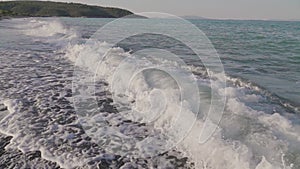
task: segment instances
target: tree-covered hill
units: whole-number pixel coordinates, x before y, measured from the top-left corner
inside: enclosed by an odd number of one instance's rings
[[[50,17],[54,16],[73,17],[82,17],[105,18],[117,18],[122,17],[133,14],[133,13],[127,10],[116,8],[112,8],[88,5],[76,3],[67,3],[47,1],[2,1],[0,4],[0,17]]]

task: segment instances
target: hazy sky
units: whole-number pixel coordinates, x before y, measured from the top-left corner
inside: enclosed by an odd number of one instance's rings
[[[122,7],[130,10],[134,12],[163,12],[181,16],[190,15],[202,16],[207,18],[236,19],[283,19],[287,20],[294,19],[300,20],[300,0],[55,0],[57,1],[78,2],[83,3],[100,5],[107,6]]]

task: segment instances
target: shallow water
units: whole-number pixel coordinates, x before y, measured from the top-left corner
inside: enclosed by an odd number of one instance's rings
[[[202,63],[197,60],[191,50],[173,39],[151,34],[133,37],[119,43],[117,48],[109,49],[109,44],[102,42],[84,43],[101,27],[113,20],[109,19],[65,18],[32,18],[30,19],[0,20],[0,55],[1,59],[0,76],[0,117],[1,167],[20,168],[26,166],[30,168],[93,168],[97,167],[126,168],[136,167],[141,168],[245,168],[257,169],[270,168],[300,168],[299,157],[300,132],[299,128],[300,82],[299,64],[300,51],[299,22],[233,21],[191,20],[191,22],[204,32],[209,38],[219,54],[225,70],[227,83],[226,92],[220,89],[217,94],[227,96],[223,117],[214,135],[205,144],[199,144],[198,139],[210,104],[212,85],[218,85],[208,80],[209,76]],[[196,78],[201,99],[199,115],[192,104],[196,97],[192,87],[188,94],[189,98],[180,95],[180,87],[168,73],[155,70],[142,71],[132,79],[128,91],[124,92],[124,86],[114,84],[124,84],[133,69],[139,69],[148,62],[140,59],[138,63],[130,59],[123,63],[123,58],[129,58],[137,51],[145,48],[157,48],[166,49],[180,56],[186,64],[180,68],[193,73]],[[94,78],[95,63],[99,62],[99,55],[103,55],[108,50],[110,57],[102,59],[102,63],[97,68],[97,76]],[[156,19],[142,22],[153,24],[172,22],[172,20]],[[163,60],[164,65],[174,67],[174,62]],[[87,60],[81,62],[77,59],[85,55]],[[195,122],[192,128],[186,131],[194,120]],[[91,98],[89,92],[95,92],[95,96]],[[177,32],[188,32],[179,28]],[[182,114],[175,114],[181,108]],[[132,20],[129,22],[139,22],[139,20]],[[162,63],[159,57],[156,62]],[[184,86],[187,90],[192,86]],[[185,98],[184,102],[178,98]],[[150,98],[162,98],[157,100]]]

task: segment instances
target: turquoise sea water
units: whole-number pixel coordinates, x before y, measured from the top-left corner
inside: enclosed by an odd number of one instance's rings
[[[300,89],[299,82],[300,77],[299,68],[300,37],[299,36],[299,22],[287,22],[265,21],[194,21],[195,24],[203,29],[210,38],[220,54],[223,62],[228,73],[244,78],[259,85],[273,93],[294,103],[299,106],[299,93]]]

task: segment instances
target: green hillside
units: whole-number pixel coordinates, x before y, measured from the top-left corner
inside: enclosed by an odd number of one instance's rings
[[[2,1],[0,4],[0,17],[50,17],[54,16],[73,17],[80,17],[103,18],[117,18],[122,17],[133,14],[133,13],[127,10],[116,8],[112,8],[88,5],[76,3],[67,3],[47,1]]]

